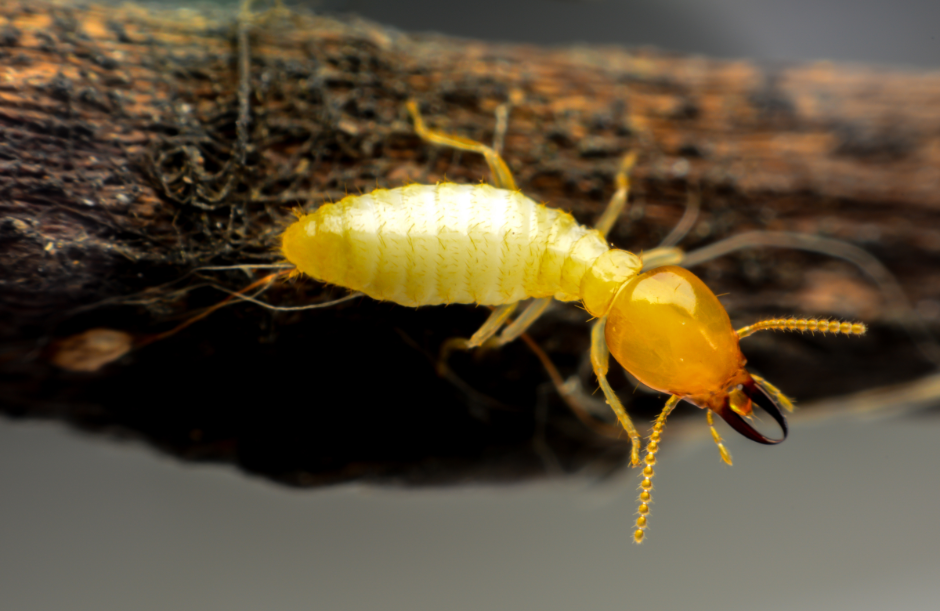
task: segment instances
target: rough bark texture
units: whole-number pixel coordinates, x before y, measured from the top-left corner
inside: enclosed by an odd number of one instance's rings
[[[415,136],[403,105],[415,96],[431,126],[487,142],[493,138],[497,106],[512,101],[504,154],[523,191],[592,223],[611,195],[614,170],[625,150],[638,150],[631,208],[612,231],[612,243],[635,251],[654,247],[678,221],[690,191],[700,190],[703,210],[683,244],[688,251],[749,229],[786,230],[831,237],[862,246],[889,266],[928,325],[940,319],[940,74],[890,72],[828,64],[766,67],[618,48],[542,48],[404,35],[371,23],[271,12],[239,22],[235,15],[5,1],[0,8],[0,394],[7,415],[61,417],[86,428],[130,432],[189,459],[226,460],[286,482],[307,486],[353,478],[417,483],[526,477],[548,472],[616,468],[626,445],[598,437],[573,418],[548,384],[538,362],[521,342],[498,352],[452,359],[463,385],[436,377],[433,357],[446,337],[471,334],[486,312],[459,306],[413,310],[363,299],[312,312],[274,313],[245,303],[226,308],[170,338],[142,347],[92,373],[63,371],[48,362],[57,340],[96,328],[119,329],[139,339],[167,328],[257,277],[243,272],[190,272],[199,266],[277,262],[277,237],[294,208],[356,192],[410,182],[477,181],[486,177],[483,160],[426,145]],[[765,334],[748,340],[745,351],[755,368],[802,402],[913,379],[933,369],[889,316],[884,295],[851,265],[822,256],[775,249],[751,249],[697,267],[741,325],[765,315],[813,315],[865,320],[874,328],[864,340]],[[585,387],[594,388],[584,356],[589,339],[583,310],[558,305],[531,332],[566,375],[580,369]],[[297,305],[339,297],[343,290],[298,280],[271,288],[265,299],[280,305]],[[629,410],[645,423],[664,398],[637,393]],[[613,383],[629,398],[632,383],[615,373]]]

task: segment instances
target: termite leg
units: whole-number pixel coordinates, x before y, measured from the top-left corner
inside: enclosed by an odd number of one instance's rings
[[[640,257],[643,262],[643,270],[647,270],[668,265],[682,265],[685,257],[684,251],[677,247],[658,247],[653,249],[640,253]]]
[[[503,345],[519,337],[544,311],[550,302],[550,298],[533,300],[516,320],[506,327],[497,339],[491,339],[516,308],[517,304],[508,304],[496,308],[484,324],[469,340],[464,338],[452,338],[446,341],[442,348],[438,366],[439,371],[446,371],[446,362],[450,353],[455,350],[468,350],[482,345],[489,340],[488,345],[494,347]],[[517,188],[513,176],[506,163],[495,149],[481,143],[465,138],[430,129],[425,124],[415,100],[408,100],[407,108],[414,122],[416,132],[424,140],[441,145],[482,154],[486,160],[491,172],[494,185],[498,188],[513,190]],[[497,112],[497,141],[501,144],[506,128],[508,117],[508,106],[504,106],[501,113]]]
[[[492,337],[513,312],[517,304],[508,304],[495,309],[480,329],[470,338],[450,338],[442,346],[437,368],[440,375],[446,375],[448,357],[455,350],[465,351],[485,343],[487,347],[498,347],[517,339],[540,317],[550,303],[552,298],[534,299],[513,322],[506,326],[498,337]],[[494,148],[469,139],[429,129],[422,118],[416,100],[408,100],[407,108],[413,120],[416,132],[423,139],[432,143],[478,153],[483,155],[490,169],[494,185],[498,188],[513,190],[517,188],[510,170],[496,149],[501,148],[508,121],[508,105],[501,106],[497,113],[497,130]],[[628,174],[636,159],[636,153],[630,153],[624,159],[617,179],[618,189],[600,221],[608,226],[601,232],[606,234],[625,206],[629,188]],[[635,465],[638,460],[639,435],[615,396],[615,412],[619,407],[618,417],[633,441],[632,459]],[[548,360],[550,372],[555,370]],[[570,398],[563,392],[566,402]],[[607,352],[604,345],[605,363]]]
[[[483,155],[490,169],[494,185],[498,188],[513,190],[517,188],[513,176],[506,163],[494,148],[469,139],[427,128],[415,99],[407,100],[406,106],[413,120],[416,133],[423,139],[432,143],[477,153]],[[448,352],[454,349],[465,350],[479,346],[495,334],[518,304],[509,304],[497,308],[478,331],[468,340],[460,338],[450,339],[444,347],[450,346]],[[504,132],[506,128],[506,116],[496,122],[501,125],[498,129]],[[525,329],[524,326],[514,337],[518,337]],[[503,110],[504,114],[508,114],[508,110]],[[442,351],[442,360],[446,356]],[[502,139],[498,133],[498,139]]]
[[[505,135],[508,130],[508,119],[512,104],[509,100],[501,104],[497,107],[495,112],[496,118],[492,148],[497,155],[501,156],[505,140]]]
[[[615,413],[619,421],[631,440],[631,465],[635,467],[639,462],[640,435],[625,409],[608,382],[606,376],[609,369],[609,354],[605,337],[606,317],[600,319],[593,325],[591,333],[591,360],[596,377],[608,403]]]
[[[593,325],[591,333],[591,360],[596,377],[608,404],[612,409],[631,441],[631,466],[639,464],[640,435],[619,399],[608,382],[606,375],[609,370],[609,351],[605,339],[606,317],[600,319]],[[595,224],[595,228],[606,237],[625,208],[628,200],[630,185],[629,175],[636,162],[637,156],[636,151],[630,151],[622,159],[615,179],[616,189],[603,213]]]
[[[412,99],[407,102],[406,106],[413,120],[416,133],[423,139],[429,142],[462,150],[479,153],[483,155],[490,169],[495,186],[502,189],[513,190],[517,189],[516,183],[508,166],[502,158],[493,148],[478,142],[459,136],[448,134],[430,129],[426,126],[418,108],[417,102]]]
[[[619,170],[615,178],[616,190],[601,216],[595,224],[595,228],[606,237],[626,206],[630,187],[629,175],[637,159],[636,151],[631,151],[622,158]]]
[[[674,246],[684,237],[694,224],[700,210],[700,195],[693,190],[689,195],[688,203],[682,218],[659,247],[640,254],[644,264],[644,270],[667,265],[680,265],[685,257],[684,251]],[[615,223],[626,207],[630,188],[630,173],[636,162],[637,156],[636,151],[630,151],[622,159],[615,178],[616,190],[604,211],[594,226],[602,235],[607,236]]]
[[[707,420],[713,440],[716,444],[718,448],[723,461],[730,466],[733,464],[731,453],[725,446],[721,437],[714,425],[713,411],[709,410],[705,410],[707,414]]]
[[[439,375],[445,375],[447,368],[447,361],[451,353],[456,350],[465,351],[481,346],[495,335],[509,317],[515,310],[519,302],[500,306],[494,309],[480,328],[469,338],[454,337],[445,341],[441,348],[437,367]]]
[[[467,348],[474,348],[482,345],[495,335],[515,310],[518,304],[518,303],[506,304],[495,308],[484,323],[467,341]]]
[[[639,464],[640,435],[625,409],[608,382],[606,375],[609,369],[609,353],[605,336],[606,318],[602,318],[593,325],[591,336],[591,359],[595,375],[608,403],[615,413],[622,426],[631,439],[631,465]],[[646,269],[681,262],[684,256],[683,250],[671,246],[679,240],[694,222],[698,212],[698,199],[690,199],[689,205],[680,222],[661,247],[652,250],[641,255]],[[623,157],[615,179],[617,188],[595,228],[606,237],[626,207],[630,186],[629,176],[637,158],[636,152],[631,151]],[[648,445],[640,510],[634,541],[642,542],[649,507],[651,480],[659,438],[667,416],[680,399],[674,396],[668,402],[654,429],[653,437]]]
[[[623,428],[618,424],[612,424],[596,419],[585,405],[578,392],[579,388],[564,380],[547,355],[536,342],[524,333],[520,337],[540,361],[548,374],[556,390],[578,419],[586,426],[599,435],[612,439],[621,439]]]
[[[444,343],[441,350],[438,368],[439,372],[446,371],[446,361],[450,354],[455,350],[465,351],[482,346],[486,348],[497,348],[516,339],[524,333],[534,321],[538,319],[551,302],[551,298],[534,299],[514,321],[503,328],[502,332],[498,337],[494,337],[504,323],[517,307],[518,302],[501,306],[493,310],[488,318],[480,328],[469,339],[463,338],[451,338]]]
[[[674,247],[687,235],[694,225],[698,217],[701,206],[701,195],[697,184],[689,189],[686,207],[680,220],[667,236],[659,245],[656,249],[665,249]]]
[[[523,334],[541,315],[552,301],[551,297],[532,300],[518,317],[504,328],[499,336],[490,340],[486,344],[486,348],[494,348],[499,347],[514,340]]]

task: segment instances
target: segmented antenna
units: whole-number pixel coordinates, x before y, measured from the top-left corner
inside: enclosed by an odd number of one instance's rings
[[[868,329],[864,323],[854,323],[825,320],[821,319],[789,318],[779,318],[766,320],[741,328],[737,332],[740,339],[762,330],[770,330],[831,333],[851,335],[864,335]]]
[[[673,395],[669,399],[654,425],[646,447],[647,454],[644,458],[645,467],[641,470],[644,477],[640,485],[641,491],[639,497],[638,517],[636,523],[636,529],[634,533],[634,541],[639,544],[643,542],[647,525],[647,517],[650,510],[652,483],[652,479],[655,474],[653,467],[656,463],[656,456],[664,427],[666,419],[680,400],[679,396]]]

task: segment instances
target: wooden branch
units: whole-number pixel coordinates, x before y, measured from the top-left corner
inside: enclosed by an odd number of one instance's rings
[[[484,141],[492,140],[497,106],[512,104],[504,153],[523,191],[592,223],[611,195],[616,164],[627,149],[641,154],[633,179],[632,208],[614,227],[612,243],[633,250],[652,249],[679,220],[690,193],[701,193],[703,211],[682,246],[691,250],[749,230],[791,231],[834,238],[862,247],[887,265],[920,315],[936,327],[940,309],[940,74],[893,72],[825,63],[764,69],[751,64],[614,48],[513,46],[398,33],[370,23],[274,11],[239,20],[233,15],[32,1],[0,5],[0,335],[3,339],[1,391],[7,414],[67,418],[84,427],[131,430],[183,457],[230,461],[293,484],[308,485],[358,477],[419,483],[532,476],[557,467],[615,469],[624,457],[625,444],[598,438],[567,412],[523,343],[495,353],[453,359],[460,381],[435,376],[433,358],[444,338],[471,333],[485,312],[460,306],[413,310],[363,299],[308,313],[273,313],[248,304],[226,308],[176,335],[83,374],[50,364],[63,339],[97,328],[118,330],[136,346],[225,295],[213,286],[235,291],[258,277],[244,272],[193,272],[199,266],[277,262],[277,237],[295,206],[310,206],[354,192],[411,182],[478,181],[487,177],[482,160],[429,146],[415,136],[402,104],[416,96],[432,126]],[[892,301],[850,264],[818,255],[774,249],[749,249],[697,267],[742,325],[762,315],[811,315],[865,320],[875,327],[866,340],[778,336],[749,338],[746,351],[754,367],[799,400],[820,398],[913,379],[933,368],[898,324]],[[595,383],[585,372],[586,315],[575,307],[557,306],[532,333],[567,375],[580,371],[586,388]],[[343,291],[300,280],[276,286],[264,298],[281,306],[326,301]],[[663,398],[639,394],[630,409],[643,422]],[[627,397],[633,385],[618,373],[613,380]]]

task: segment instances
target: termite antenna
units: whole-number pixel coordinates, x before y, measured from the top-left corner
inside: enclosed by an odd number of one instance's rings
[[[240,264],[230,265],[208,266],[204,266],[192,269],[189,273],[194,273],[204,271],[225,271],[237,269],[247,271],[261,269],[283,269],[290,270],[295,269],[294,265],[287,263],[279,263],[275,264]]]
[[[330,308],[345,302],[357,299],[365,295],[360,292],[354,292],[339,298],[328,301],[298,306],[276,306],[265,302],[248,295],[239,294],[239,292],[222,289],[239,300],[254,304],[270,311],[279,312],[295,312]]]
[[[822,319],[788,318],[777,318],[762,321],[737,330],[738,339],[747,337],[759,331],[766,330],[832,333],[850,335],[863,335],[868,331],[865,323],[856,323],[832,321]]]
[[[739,234],[686,254],[681,263],[684,267],[690,267],[739,250],[764,247],[790,248],[819,253],[849,262],[856,266],[878,285],[887,302],[889,311],[905,329],[925,358],[940,366],[940,346],[922,318],[911,304],[898,280],[885,265],[870,253],[859,247],[839,240],[819,236],[787,232],[752,231]]]
[[[652,479],[655,474],[653,467],[656,463],[656,456],[666,420],[680,400],[679,396],[673,395],[666,403],[662,411],[656,420],[646,448],[647,453],[644,459],[645,466],[642,471],[643,479],[640,484],[641,491],[639,497],[638,517],[636,521],[636,529],[634,533],[634,541],[638,544],[643,542],[648,522],[648,516],[651,502]]]
[[[268,275],[248,285],[239,291],[231,293],[228,297],[198,314],[187,319],[180,324],[166,332],[148,336],[139,340],[135,347],[139,348],[154,342],[162,340],[175,334],[202,319],[208,316],[234,299],[240,297],[244,297],[244,294],[258,287],[262,287],[259,292],[262,292],[276,280],[281,277],[287,276],[291,271],[286,269]]]

